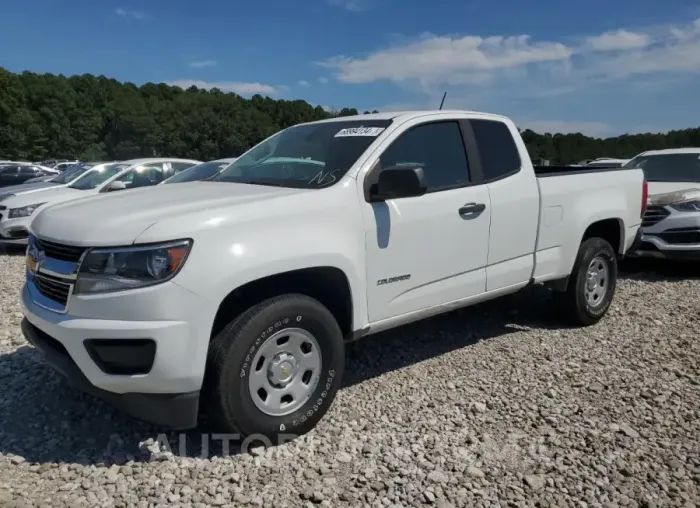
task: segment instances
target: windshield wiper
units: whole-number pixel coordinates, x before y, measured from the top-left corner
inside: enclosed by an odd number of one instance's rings
[[[278,187],[289,187],[283,183],[279,182],[274,182],[267,180],[247,180],[249,181],[231,182],[234,183],[240,183],[256,185],[260,185]]]

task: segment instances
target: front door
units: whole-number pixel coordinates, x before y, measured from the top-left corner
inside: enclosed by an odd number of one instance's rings
[[[404,164],[422,164],[428,189],[424,196],[389,200],[379,203],[363,203],[366,229],[366,251],[369,319],[370,323],[454,301],[485,292],[490,220],[491,210],[488,191],[485,185],[471,185],[469,167],[459,122],[452,120],[417,124],[399,135],[378,158],[382,167]]]

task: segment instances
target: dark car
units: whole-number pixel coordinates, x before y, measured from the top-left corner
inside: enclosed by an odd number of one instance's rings
[[[40,167],[32,165],[0,165],[0,187],[5,187],[24,183],[28,180],[34,178],[48,175],[49,173],[44,171]]]

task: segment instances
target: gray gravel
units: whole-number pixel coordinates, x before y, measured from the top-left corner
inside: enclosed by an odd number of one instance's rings
[[[310,434],[279,447],[242,452],[234,442],[228,452],[202,428],[181,437],[126,418],[102,402],[74,390],[42,364],[41,355],[26,344],[19,331],[18,293],[23,273],[22,256],[0,256],[0,507],[39,506],[103,507],[228,506],[422,506],[451,507],[546,506],[609,507],[700,506],[700,342],[697,337],[700,320],[700,281],[692,271],[681,276],[626,274],[609,315],[596,326],[583,330],[559,328],[551,315],[551,304],[542,290],[534,290],[397,330],[351,345],[345,386],[324,421]]]

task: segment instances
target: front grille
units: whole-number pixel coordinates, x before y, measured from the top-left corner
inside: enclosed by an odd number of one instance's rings
[[[71,289],[71,284],[63,281],[62,279],[45,274],[37,273],[34,278],[35,284],[40,293],[50,299],[65,306],[67,304]]]
[[[642,227],[647,227],[652,226],[658,223],[669,215],[671,214],[664,206],[656,205],[649,205],[647,208],[642,220]]]
[[[79,261],[86,248],[60,244],[50,242],[36,238],[35,241],[39,250],[44,252],[46,257],[60,260],[76,262]]]

